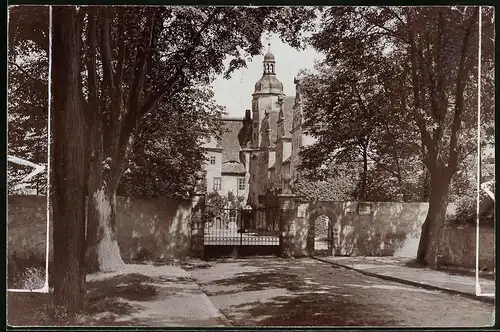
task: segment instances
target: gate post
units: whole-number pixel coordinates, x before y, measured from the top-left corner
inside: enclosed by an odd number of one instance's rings
[[[196,182],[195,190],[192,196],[191,217],[191,257],[204,258],[204,224],[205,204],[206,190],[202,187],[203,172],[198,172],[195,174]]]
[[[280,257],[289,258],[293,256],[294,250],[294,246],[295,226],[294,221],[296,213],[295,212],[295,195],[291,192],[290,187],[291,176],[288,174],[284,174],[282,178],[283,182],[282,194],[278,194],[278,199],[280,210],[280,219],[279,223],[280,233],[279,239]]]

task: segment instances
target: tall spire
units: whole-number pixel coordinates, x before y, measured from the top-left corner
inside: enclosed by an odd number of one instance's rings
[[[275,67],[275,56],[271,52],[271,46],[268,42],[268,51],[265,55],[263,61],[263,75],[261,79],[255,84],[255,91],[253,95],[262,94],[283,94],[283,84],[276,78]]]
[[[263,74],[266,75],[275,75],[275,58],[273,54],[271,52],[271,45],[272,44],[268,43],[268,53],[264,56],[263,67]]]

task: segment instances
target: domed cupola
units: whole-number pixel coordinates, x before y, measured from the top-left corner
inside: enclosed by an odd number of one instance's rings
[[[264,57],[263,66],[263,75],[261,79],[255,84],[255,89],[254,94],[283,94],[283,84],[276,78],[275,69],[275,58],[273,54],[269,51]]]
[[[274,54],[273,54],[269,51],[264,57],[264,62],[273,62],[274,64],[275,60]]]

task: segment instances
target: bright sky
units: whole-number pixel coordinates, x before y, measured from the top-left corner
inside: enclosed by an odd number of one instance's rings
[[[277,78],[283,83],[284,89],[284,93],[288,96],[295,96],[295,90],[294,79],[300,69],[312,69],[314,65],[314,61],[323,57],[310,47],[302,51],[297,50],[286,44],[281,41],[278,36],[274,35],[269,38],[263,37],[262,42],[265,47],[262,54],[251,59],[251,62],[247,60],[247,67],[234,72],[229,80],[225,80],[221,75],[212,84],[214,89],[215,97],[217,103],[225,107],[229,117],[243,117],[246,109],[251,109],[251,102],[255,84],[262,76],[262,63],[264,54],[269,50],[267,44],[271,43],[271,51],[275,57]]]

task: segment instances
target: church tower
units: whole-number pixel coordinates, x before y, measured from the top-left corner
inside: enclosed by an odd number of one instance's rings
[[[278,101],[278,97],[283,95],[283,84],[276,78],[275,65],[276,64],[274,55],[270,51],[264,56],[263,65],[263,75],[259,81],[255,85],[255,89],[253,94],[252,107],[253,130],[252,145],[255,148],[261,148],[262,138],[260,134],[261,125],[267,111],[268,114],[273,113],[277,113],[279,110]]]
[[[261,78],[255,85],[255,89],[252,95],[252,135],[251,146],[253,150],[250,162],[249,201],[254,207],[261,206],[264,200],[263,196],[265,193],[268,180],[268,169],[274,161],[274,158],[270,158],[270,154],[274,155],[274,144],[276,125],[276,121],[278,117],[279,107],[278,99],[284,95],[283,90],[283,84],[277,79],[275,71],[276,67],[275,57],[269,49],[263,60],[263,73]]]

